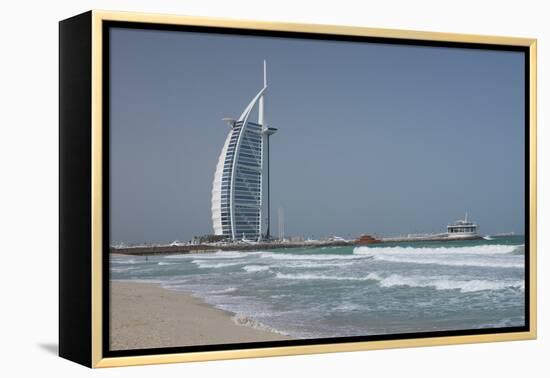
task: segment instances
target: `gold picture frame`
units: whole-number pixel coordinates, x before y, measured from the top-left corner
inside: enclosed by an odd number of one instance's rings
[[[536,39],[385,29],[345,26],[267,22],[213,18],[93,10],[60,23],[60,126],[61,130],[60,259],[60,356],[91,367],[106,367],[275,356],[458,344],[535,339],[537,334],[536,261],[536,203],[537,199],[536,162],[536,95]],[[170,26],[187,26],[344,36],[467,44],[511,46],[524,48],[528,55],[528,96],[529,150],[528,183],[529,210],[528,244],[528,280],[525,293],[529,317],[527,331],[487,334],[480,334],[302,345],[159,354],[151,354],[115,357],[104,356],[104,339],[108,334],[103,320],[104,288],[104,215],[105,188],[103,180],[103,167],[106,148],[104,144],[103,125],[106,116],[103,111],[104,27],[106,22],[121,22]],[[86,67],[80,72],[67,73],[70,59],[74,62],[75,53]],[[76,138],[80,138],[89,148],[79,152],[68,147]],[[82,153],[82,165],[72,168],[66,159],[75,159],[75,153]],[[79,174],[89,177],[79,185],[73,185]],[[78,240],[66,240],[68,234],[83,236]],[[81,202],[84,213],[73,205]],[[86,217],[81,223],[75,222],[78,217]],[[85,346],[76,352],[79,341]],[[75,107],[83,111],[74,113]],[[73,256],[81,251],[83,256]],[[89,127],[81,124],[89,121]],[[83,131],[73,129],[79,126]],[[81,168],[89,162],[89,167]],[[74,85],[80,88],[75,92]]]

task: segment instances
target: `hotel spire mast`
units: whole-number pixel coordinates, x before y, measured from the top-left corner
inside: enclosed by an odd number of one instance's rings
[[[267,80],[267,75],[266,60],[264,60],[263,63],[263,87],[264,91],[259,101],[258,118],[258,123],[264,127],[264,129],[267,128],[267,121],[265,113],[266,104]]]
[[[270,223],[269,164],[269,137],[278,130],[269,126],[266,115],[267,75],[267,65],[264,59],[263,66],[263,87],[246,107],[238,120],[225,118],[231,128],[220,154],[213,183],[212,194],[212,217],[214,232],[218,235],[224,235],[233,240],[246,239],[261,240],[270,239],[269,227]],[[257,123],[250,121],[251,111],[258,106],[258,119]]]

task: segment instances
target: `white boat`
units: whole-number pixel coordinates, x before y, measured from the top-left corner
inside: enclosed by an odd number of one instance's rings
[[[241,242],[245,243],[246,244],[258,244],[258,242],[253,240],[248,239],[246,238],[244,233],[243,232]]]
[[[447,226],[447,234],[448,238],[454,238],[458,239],[467,238],[475,238],[479,237],[477,230],[478,226],[474,223],[468,220],[468,214],[466,213],[464,220],[458,220],[454,223]]]
[[[338,236],[334,236],[328,240],[333,241],[341,241],[343,242],[348,241],[343,238]]]

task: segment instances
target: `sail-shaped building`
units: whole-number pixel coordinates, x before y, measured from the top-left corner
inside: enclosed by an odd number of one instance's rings
[[[264,80],[263,87],[246,107],[238,119],[223,119],[229,124],[230,129],[219,157],[213,181],[211,206],[213,227],[215,235],[222,235],[232,240],[252,240],[257,241],[265,240],[270,237],[269,172],[269,138],[278,130],[268,126],[266,114],[266,97],[268,89],[267,82],[266,62],[264,60]],[[251,121],[251,115],[257,106],[258,122]]]

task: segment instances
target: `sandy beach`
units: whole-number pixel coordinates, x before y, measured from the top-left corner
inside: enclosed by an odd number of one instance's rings
[[[132,282],[121,282],[113,281],[111,285],[111,297],[110,346],[112,350],[120,350],[167,347],[268,341],[289,339],[289,337],[269,331],[235,323],[232,318],[234,314],[213,307],[194,297],[189,294],[167,290],[156,284]]]

